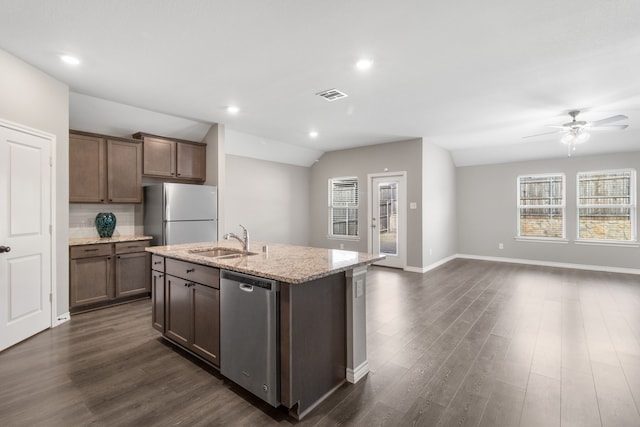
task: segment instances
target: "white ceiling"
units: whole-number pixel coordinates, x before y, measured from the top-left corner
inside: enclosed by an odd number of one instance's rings
[[[70,91],[197,122],[224,123],[232,130],[320,152],[419,137],[451,151],[457,166],[567,156],[557,135],[526,139],[521,137],[550,130],[543,126],[568,122],[567,110],[582,109],[581,119],[594,120],[616,114],[629,115],[627,131],[595,133],[576,155],[640,150],[640,0],[425,1],[351,0],[134,0],[0,0],[0,47],[71,86]],[[330,103],[314,93],[336,87],[350,96]],[[373,58],[375,66],[367,73],[358,72],[353,64],[363,56]],[[83,62],[73,69],[60,62],[59,54],[76,54]],[[233,103],[242,109],[232,117],[224,109]],[[307,135],[312,128],[320,133],[314,141]],[[166,131],[182,137],[182,128]]]

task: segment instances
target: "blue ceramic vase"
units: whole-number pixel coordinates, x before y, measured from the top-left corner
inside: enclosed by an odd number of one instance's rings
[[[95,221],[95,225],[98,233],[101,238],[105,238],[112,237],[116,224],[116,217],[113,213],[107,212],[101,212],[96,215]]]

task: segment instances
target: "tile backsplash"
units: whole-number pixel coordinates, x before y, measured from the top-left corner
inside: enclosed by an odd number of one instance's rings
[[[95,217],[100,212],[112,212],[116,217],[116,226],[113,236],[119,236],[139,234],[143,234],[142,211],[141,205],[127,204],[82,204],[72,203],[69,208],[69,238],[86,237],[97,237],[98,235],[95,225]]]

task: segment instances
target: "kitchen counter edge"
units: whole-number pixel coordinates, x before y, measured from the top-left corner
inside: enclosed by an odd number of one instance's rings
[[[119,236],[107,238],[91,237],[69,238],[69,246],[76,246],[96,244],[117,243],[122,242],[139,241],[152,240],[152,236],[136,235],[122,235],[124,236]]]
[[[385,256],[367,253],[281,244],[267,244],[260,242],[251,243],[256,247],[267,245],[270,251],[259,253],[243,258],[240,263],[238,259],[217,259],[198,255],[190,252],[196,249],[219,247],[235,247],[227,241],[167,246],[152,246],[144,249],[149,252],[165,257],[270,279],[290,284],[301,284],[356,268],[369,265],[385,258]],[[340,262],[336,265],[323,265],[328,257],[335,252],[357,256],[357,260]]]

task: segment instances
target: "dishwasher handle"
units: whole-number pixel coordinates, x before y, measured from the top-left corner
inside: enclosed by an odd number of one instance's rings
[[[253,286],[247,284],[241,283],[239,285],[240,290],[244,291],[245,292],[253,292],[254,288]]]

